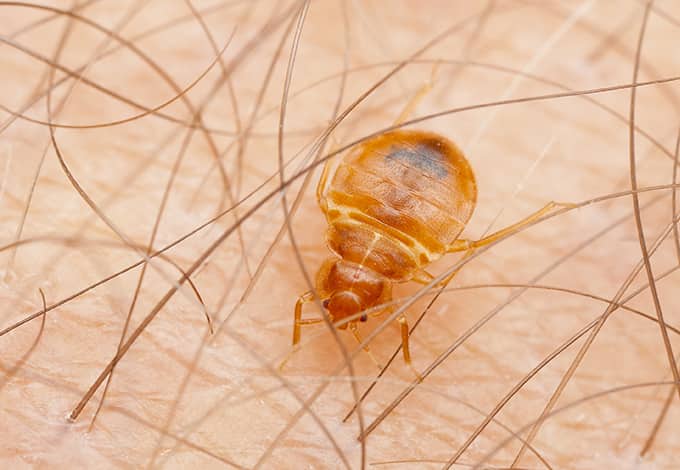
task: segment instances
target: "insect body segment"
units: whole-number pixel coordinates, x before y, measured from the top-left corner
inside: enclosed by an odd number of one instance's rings
[[[337,327],[344,329],[348,326],[348,322],[341,322],[345,319],[372,306],[382,304],[391,300],[391,283],[381,275],[362,265],[335,258],[331,258],[326,261],[319,271],[317,278],[317,294],[324,299],[324,305],[332,314],[334,322],[340,322]],[[366,321],[368,316],[364,315],[349,321]]]

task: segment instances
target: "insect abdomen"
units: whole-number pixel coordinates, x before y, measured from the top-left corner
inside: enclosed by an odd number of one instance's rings
[[[330,246],[339,256],[370,267],[393,280],[405,280],[412,276],[414,271],[441,256],[449,245],[458,237],[472,214],[476,200],[476,187],[474,175],[466,159],[454,144],[435,134],[417,131],[396,131],[373,138],[350,153],[337,168],[327,195],[328,238]]]
[[[454,240],[465,226],[438,203],[430,200],[424,194],[411,190],[399,181],[394,181],[368,172],[360,167],[344,165],[336,171],[336,178],[329,194],[329,203],[336,205],[349,214],[363,214],[368,223],[382,225],[397,232],[404,238],[410,241],[409,246],[422,245],[425,251],[442,254],[446,245]],[[449,191],[449,188],[441,187],[440,191]]]

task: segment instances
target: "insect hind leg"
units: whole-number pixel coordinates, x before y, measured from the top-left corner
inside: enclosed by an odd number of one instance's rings
[[[474,241],[463,239],[458,239],[448,246],[446,251],[449,253],[473,250],[492,243],[533,223],[551,211],[556,208],[572,208],[577,206],[571,203],[564,203],[551,201],[542,208],[525,218],[509,226],[481,239]]]
[[[407,319],[403,314],[398,319],[400,326],[401,331],[402,347],[403,357],[406,364],[412,371],[417,378],[418,382],[422,382],[423,378],[420,373],[416,370],[411,361],[410,348],[409,335],[410,337],[409,327]]]

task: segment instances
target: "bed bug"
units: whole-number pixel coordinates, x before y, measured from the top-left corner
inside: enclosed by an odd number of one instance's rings
[[[324,322],[322,318],[302,318],[302,306],[318,297],[329,319],[339,329],[350,329],[357,342],[362,343],[357,323],[368,321],[368,317],[391,313],[392,284],[411,281],[428,285],[436,278],[426,270],[427,266],[447,253],[464,252],[469,256],[477,248],[493,242],[538,219],[556,207],[573,207],[573,204],[552,202],[520,221],[478,240],[459,239],[475,208],[477,199],[477,184],[472,166],[457,145],[445,137],[434,132],[397,129],[374,136],[349,150],[337,167],[329,182],[331,160],[326,161],[316,191],[317,201],[328,222],[326,241],[334,256],[323,262],[316,276],[315,289],[299,296],[295,305],[292,343],[294,352],[300,341],[301,326]],[[394,127],[402,125],[432,88],[439,66],[435,62],[429,79],[410,99],[395,122]],[[420,377],[411,362],[408,320],[403,314],[397,318],[400,325],[403,357],[406,364]],[[438,285],[444,286],[455,276],[454,272]],[[367,346],[363,349],[370,354]]]
[[[363,311],[392,301],[392,284],[413,281],[426,285],[435,278],[424,269],[431,263],[447,253],[470,251],[496,240],[537,219],[555,207],[569,205],[552,202],[528,217],[508,227],[476,241],[458,238],[473,214],[477,198],[477,187],[473,169],[461,150],[447,138],[432,132],[413,130],[396,130],[376,136],[353,148],[342,160],[328,183],[330,164],[326,163],[317,188],[317,198],[328,224],[326,238],[329,248],[335,255],[324,262],[318,271],[315,289],[300,296],[295,305],[293,333],[293,347],[298,346],[302,326],[318,323],[324,319],[302,319],[302,305],[318,296],[330,319],[340,329],[349,329],[361,344],[357,323],[368,321],[368,315]],[[403,315],[399,318],[404,360],[411,367],[407,317]],[[376,315],[392,312],[392,306],[371,315]]]

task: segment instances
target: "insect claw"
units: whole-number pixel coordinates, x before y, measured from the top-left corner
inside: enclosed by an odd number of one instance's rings
[[[280,373],[284,373],[284,368],[293,355],[298,351],[299,348],[296,344],[287,354],[285,358],[281,361],[277,368]]]
[[[380,371],[383,369],[383,366],[379,363],[370,350],[365,350],[365,351],[369,356],[372,361]]]

